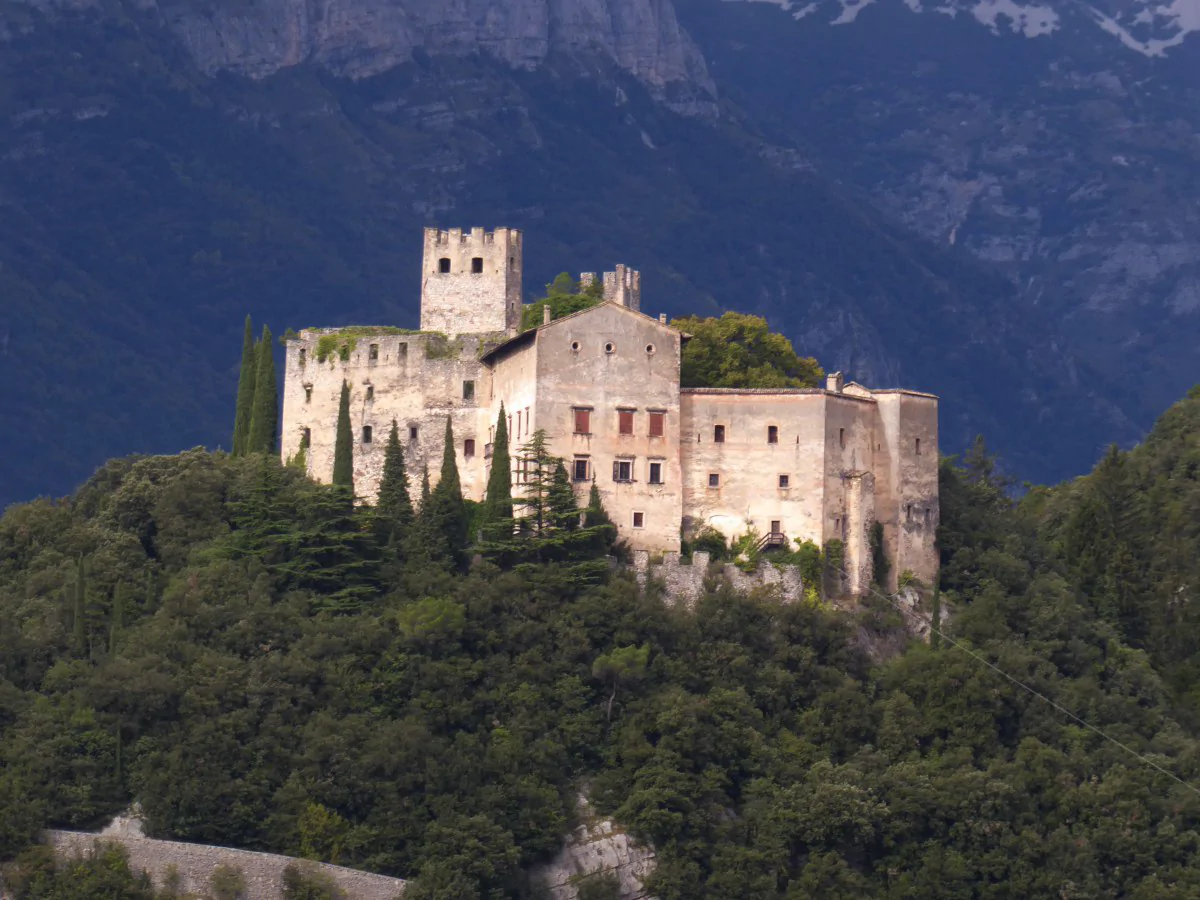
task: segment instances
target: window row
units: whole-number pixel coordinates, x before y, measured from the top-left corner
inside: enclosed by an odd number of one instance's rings
[[[575,434],[584,435],[592,435],[592,416],[594,411],[593,407],[574,407],[573,412]],[[633,435],[635,431],[635,421],[638,411],[633,408],[617,408],[617,435]],[[646,434],[650,437],[663,437],[665,433],[665,422],[666,412],[662,410],[647,410]]]
[[[470,268],[471,274],[482,274],[484,271],[484,259],[481,257],[472,257],[470,264]],[[438,274],[450,274],[452,271],[452,260],[448,257],[441,257],[438,262]]]
[[[472,380],[466,380],[462,382],[462,399],[465,401],[474,401],[475,397],[475,382]],[[375,398],[375,387],[371,384],[364,385],[365,393],[365,399],[372,402]],[[303,385],[305,393],[305,403],[311,403],[313,394],[313,385],[308,383]]]
[[[640,469],[644,473],[647,483],[654,485],[665,485],[666,460],[646,459],[643,470],[636,458],[618,458],[612,462],[612,481],[619,483],[635,483]],[[591,457],[577,456],[572,460],[571,475],[574,482],[585,482],[593,480],[597,474]]]

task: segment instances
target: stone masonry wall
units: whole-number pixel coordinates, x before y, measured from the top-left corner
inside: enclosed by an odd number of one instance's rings
[[[120,843],[127,850],[131,870],[148,872],[157,887],[161,888],[172,866],[180,880],[179,886],[182,892],[204,895],[210,891],[212,874],[220,866],[234,867],[241,871],[245,879],[247,900],[279,900],[282,896],[283,872],[291,864],[308,867],[328,875],[350,900],[394,900],[404,894],[405,882],[400,879],[278,855],[189,843],[149,839],[141,835],[140,828],[119,820],[101,833],[46,831],[45,839],[59,857],[90,855],[97,841]]]
[[[662,554],[662,562],[652,564],[649,551],[633,551],[634,572],[643,589],[651,577],[664,584],[667,597],[673,602],[693,607],[702,595],[705,578],[710,574],[710,553],[706,551],[695,551],[690,565],[684,565],[678,552],[666,552]],[[711,573],[727,580],[736,591],[747,592],[758,588],[769,587],[778,589],[782,599],[788,602],[796,602],[804,598],[803,585],[798,568],[793,566],[777,567],[767,562],[760,562],[758,569],[751,573],[744,572],[734,564],[724,564]]]

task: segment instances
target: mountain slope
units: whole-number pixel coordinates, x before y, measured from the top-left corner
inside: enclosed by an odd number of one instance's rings
[[[774,127],[777,142],[797,147],[819,172],[858,188],[891,215],[934,242],[964,249],[1004,274],[1023,298],[1043,312],[1059,343],[1077,345],[1084,360],[1132,389],[1114,399],[1141,429],[1194,382],[1200,363],[1200,65],[1195,4],[1124,2],[1103,7],[1063,2],[841,2],[774,4],[693,0],[680,6],[681,19],[703,49],[714,77],[728,96]]]
[[[256,79],[202,70],[160,12],[125,6],[47,13],[4,5],[7,41],[0,63],[0,291],[0,351],[22,385],[0,397],[0,502],[71,487],[108,455],[227,442],[242,316],[249,311],[275,328],[368,321],[415,325],[421,225],[509,224],[528,230],[528,284],[545,283],[561,270],[590,270],[622,260],[643,269],[649,311],[710,313],[729,307],[764,314],[824,363],[876,384],[905,385],[942,393],[944,443],[952,450],[983,429],[1030,474],[1044,479],[1080,469],[1125,423],[1101,398],[1111,390],[1100,375],[1077,369],[1035,307],[965,255],[924,244],[761,140],[735,113],[717,120],[678,114],[661,103],[661,86],[638,83],[606,53],[553,53],[534,71],[486,57],[422,55],[385,73],[353,80],[305,63]],[[67,424],[88,436],[83,446],[62,437]]]

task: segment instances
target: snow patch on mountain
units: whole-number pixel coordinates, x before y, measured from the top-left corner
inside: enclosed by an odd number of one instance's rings
[[[1076,7],[1075,0],[1054,0],[1039,2],[1024,0],[898,0],[915,13],[933,11],[954,17],[961,13],[967,14],[996,34],[1009,32],[1031,38],[1052,34],[1062,27],[1062,18],[1056,8],[1071,4],[1073,8],[1086,10],[1099,28],[1116,38],[1126,47],[1147,56],[1156,57],[1181,44],[1192,33],[1200,32],[1200,0],[1134,0],[1127,12],[1112,16],[1084,0]],[[763,2],[778,6],[798,20],[807,18],[828,9],[828,24],[841,25],[853,23],[862,10],[880,0],[740,0],[740,2]]]

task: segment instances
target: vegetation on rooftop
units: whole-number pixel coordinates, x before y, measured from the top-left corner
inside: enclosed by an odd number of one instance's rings
[[[814,358],[799,356],[786,336],[771,331],[764,318],[733,312],[727,312],[718,318],[690,316],[673,319],[670,325],[692,336],[684,345],[681,366],[681,386],[688,387],[761,388],[805,388],[819,385],[825,373]]]
[[[590,285],[584,287],[568,273],[564,272],[558,275],[552,283],[546,285],[545,296],[522,307],[521,331],[527,331],[544,324],[544,307],[550,306],[552,320],[595,306],[603,301],[603,284],[599,277]]]

